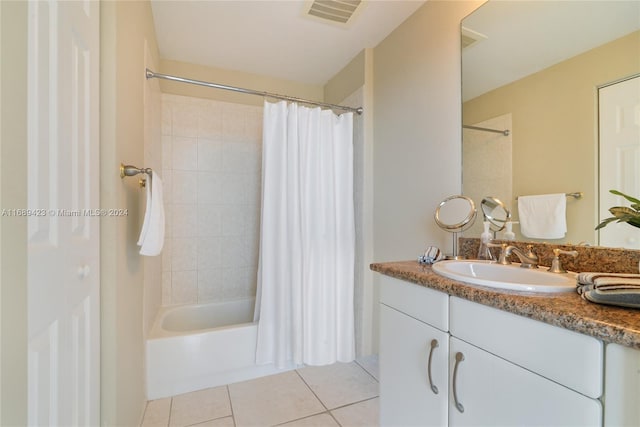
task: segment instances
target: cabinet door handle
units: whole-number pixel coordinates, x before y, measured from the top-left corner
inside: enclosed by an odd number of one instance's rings
[[[462,352],[457,352],[455,356],[455,362],[453,374],[452,385],[454,402],[457,409],[460,413],[464,413],[464,408],[462,404],[458,401],[457,392],[457,374],[459,363],[464,360],[464,356]]]
[[[436,348],[440,345],[436,339],[432,339],[431,343],[430,344],[430,351],[429,353],[427,371],[429,384],[431,389],[434,394],[438,394],[439,392],[438,387],[433,383],[431,370],[433,353],[435,348]]]

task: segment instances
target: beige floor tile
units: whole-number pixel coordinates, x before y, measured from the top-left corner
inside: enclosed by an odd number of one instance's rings
[[[290,422],[285,424],[281,424],[280,427],[340,427],[333,417],[327,413],[323,413],[302,419]]]
[[[343,427],[372,427],[379,426],[379,398],[376,398],[339,408],[331,411],[333,415]]]
[[[375,355],[371,355],[356,359],[356,362],[378,381],[379,381],[379,375],[378,356],[376,353]]]
[[[145,410],[143,420],[141,426],[144,427],[152,427],[161,426],[165,427],[168,425],[171,405],[171,398],[165,398],[156,400],[148,401]]]
[[[354,362],[349,363],[337,363],[330,365],[318,367],[307,366],[298,370],[304,380],[327,408],[330,409],[350,404],[374,397],[378,397],[378,382],[361,367]]]
[[[295,371],[287,372],[229,385],[229,389],[236,426],[241,427],[246,426],[259,427],[275,425],[326,411],[322,405],[300,378]]]
[[[235,425],[233,417],[223,417],[225,418],[221,418],[213,420],[212,420],[202,423],[193,425],[193,427],[235,427]]]
[[[216,387],[180,395],[173,397],[170,421],[170,426],[186,426],[219,418],[232,415],[228,394],[226,386]]]

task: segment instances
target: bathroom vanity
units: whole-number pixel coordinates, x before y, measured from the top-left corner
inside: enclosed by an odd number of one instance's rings
[[[372,270],[382,273],[380,295],[380,425],[415,425],[428,426],[488,425],[603,426],[640,425],[640,310],[601,306],[584,301],[575,293],[561,293],[552,296],[501,291],[451,280],[435,274],[430,267],[409,261],[371,264]]]

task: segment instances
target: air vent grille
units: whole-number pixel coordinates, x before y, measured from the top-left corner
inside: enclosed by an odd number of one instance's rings
[[[362,2],[362,0],[314,0],[308,11],[308,14],[316,17],[338,23],[346,24],[353,15],[358,7]]]

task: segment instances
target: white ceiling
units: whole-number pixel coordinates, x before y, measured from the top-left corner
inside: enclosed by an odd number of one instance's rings
[[[280,78],[310,84],[324,84],[354,58],[362,49],[374,47],[423,4],[425,0],[364,0],[356,13],[345,26],[323,22],[305,15],[307,1],[301,0],[151,0],[159,51],[162,58]]]
[[[469,100],[486,92],[539,71],[559,62],[640,29],[640,0],[617,1],[609,0],[585,1],[489,1],[463,20],[463,26],[488,37],[464,50],[463,55],[463,100]]]

